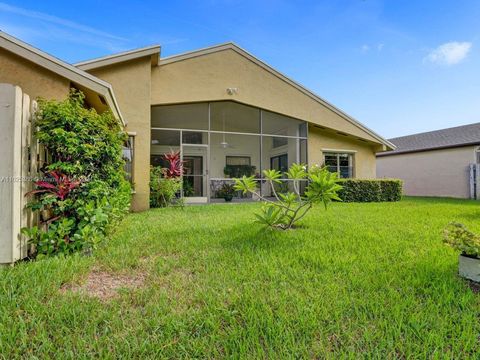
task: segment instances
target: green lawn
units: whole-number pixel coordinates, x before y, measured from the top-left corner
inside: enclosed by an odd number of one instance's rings
[[[457,254],[441,243],[441,231],[448,222],[455,220],[465,223],[473,230],[480,231],[480,204],[472,201],[410,198],[397,203],[357,204],[334,203],[326,212],[319,205],[302,222],[302,227],[288,232],[261,232],[260,225],[252,223],[252,213],[260,204],[228,204],[188,207],[184,209],[159,209],[128,216],[116,233],[93,257],[58,258],[23,264],[0,271],[0,357],[113,358],[330,358],[363,356],[378,359],[405,357],[461,358],[480,356],[480,299],[457,274]],[[121,290],[119,296],[107,301],[76,293],[59,291],[63,284],[81,284],[93,267],[112,273],[144,277],[143,287]]]

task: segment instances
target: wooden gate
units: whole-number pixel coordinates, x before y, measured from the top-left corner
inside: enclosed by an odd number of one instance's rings
[[[9,264],[26,257],[28,250],[26,240],[19,232],[22,227],[29,227],[38,223],[38,219],[30,210],[25,208],[27,201],[25,194],[33,188],[33,183],[38,176],[37,165],[41,159],[38,143],[33,136],[34,120],[37,104],[17,86],[6,84],[0,84],[0,151],[2,159],[0,163],[0,264]]]
[[[480,183],[480,164],[470,164],[469,167],[469,174],[470,194],[470,198],[473,199],[479,200],[480,198],[480,191],[479,187]]]

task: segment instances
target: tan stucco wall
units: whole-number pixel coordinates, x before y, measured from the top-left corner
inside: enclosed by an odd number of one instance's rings
[[[376,177],[376,170],[375,153],[373,145],[368,143],[340,135],[333,134],[332,132],[319,129],[310,125],[308,136],[308,160],[310,165],[316,164],[321,166],[324,162],[322,149],[344,151],[349,152],[353,154],[353,169],[354,177],[367,179]]]
[[[355,152],[354,173],[356,177],[367,178],[375,177],[375,152],[382,146],[372,136],[331,110],[233,50],[226,50],[220,52],[176,62],[151,67],[150,57],[139,59],[88,71],[94,75],[108,82],[112,85],[124,118],[128,122],[127,131],[136,132],[134,176],[136,194],[133,199],[133,209],[138,211],[148,209],[150,150],[150,109],[151,105],[227,100],[232,100],[280,113],[350,134],[348,137],[338,135],[331,131],[324,131],[310,126],[309,137],[309,162],[323,164],[322,148],[349,150]],[[227,94],[226,88],[238,88],[238,93],[232,96]],[[357,138],[365,139],[369,141],[361,141]]]
[[[158,66],[152,70],[152,87],[151,98],[152,104],[160,104],[220,100],[234,100],[301,119],[344,132],[372,141],[379,142],[371,136],[339,115],[245,57],[232,50],[228,49],[214,53]],[[226,88],[238,88],[238,93],[234,95],[227,95]]]
[[[135,142],[135,148],[133,172],[133,176],[135,184],[135,193],[132,200],[132,210],[137,211],[145,210],[149,208],[149,178],[151,131],[150,116],[150,93],[151,63],[150,56],[132,61],[90,71],[94,75],[110,83],[112,86],[124,118],[127,123],[126,131],[136,133]]]
[[[35,99],[41,97],[48,99],[55,99],[60,100],[65,98],[68,94],[70,85],[70,81],[23,58],[9,52],[0,48],[0,83],[8,83],[21,87],[23,92],[29,95],[31,99]]]
[[[469,185],[469,174],[468,165],[475,162],[475,156],[474,147],[468,146],[466,147],[420,152],[400,155],[380,157],[377,158],[377,177],[383,177],[398,178],[404,180],[404,194],[414,196],[441,196],[461,198],[468,198],[470,194]]]

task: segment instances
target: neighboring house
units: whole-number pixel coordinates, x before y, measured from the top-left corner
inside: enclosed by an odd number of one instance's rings
[[[161,58],[159,46],[153,46],[74,64],[81,75],[89,72],[91,78],[113,88],[130,137],[129,146],[133,157],[128,165],[135,192],[131,208],[136,211],[149,209],[149,166],[162,164],[161,155],[170,150],[180,150],[186,165],[184,194],[191,202],[207,202],[215,196],[217,184],[228,181],[226,174],[242,171],[260,175],[265,168],[283,170],[295,162],[325,165],[346,177],[375,178],[375,156],[377,152],[395,149],[392,144],[345,113],[232,43],[228,43],[179,55]],[[20,58],[3,46],[1,64],[6,59],[20,68],[14,73],[4,71],[5,67],[0,66],[0,81],[19,85],[33,97],[38,96],[61,98],[65,96],[69,86],[73,85],[81,90],[88,89],[77,81],[64,80],[60,90],[46,94],[22,79],[33,69],[46,72],[43,82],[51,75],[42,64],[35,63],[27,56]],[[95,97],[86,96],[90,104],[95,104]],[[259,190],[269,191],[263,183]]]
[[[479,123],[389,139],[397,148],[393,151],[389,151],[377,154],[377,177],[401,178],[404,182],[404,194],[414,196],[440,196],[462,198],[474,197],[473,177],[470,181],[470,164],[480,164],[479,152],[480,138],[480,123]]]

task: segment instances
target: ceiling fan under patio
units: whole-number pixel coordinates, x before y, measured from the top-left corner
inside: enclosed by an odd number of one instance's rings
[[[223,112],[222,117],[222,132],[223,130],[222,136],[222,140],[219,145],[223,148],[225,149],[230,148],[234,148],[233,146],[229,144],[226,140],[225,125],[225,115]]]

